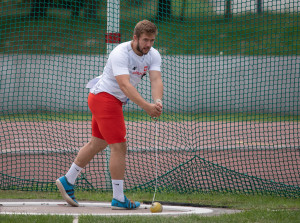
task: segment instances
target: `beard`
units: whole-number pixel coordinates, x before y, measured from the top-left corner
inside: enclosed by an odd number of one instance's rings
[[[145,48],[141,49],[138,41],[137,46],[137,48],[136,48],[138,52],[139,52],[144,55],[145,55],[149,52],[150,48],[148,49],[149,48]],[[144,54],[143,49],[146,50],[148,51],[145,53]]]

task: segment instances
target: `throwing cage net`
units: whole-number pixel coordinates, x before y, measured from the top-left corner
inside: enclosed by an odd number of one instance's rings
[[[123,107],[126,121],[128,150],[125,183],[125,190],[154,191],[156,163],[158,174],[158,191],[175,192],[224,192],[264,194],[292,197],[300,197],[300,173],[299,74],[300,64],[299,1],[291,1],[287,3],[243,0],[238,1],[156,0],[113,1],[89,0],[1,0],[0,88],[0,189],[9,189],[39,191],[56,191],[55,180],[66,173],[80,148],[89,141],[91,134],[91,115],[87,103],[88,89],[84,88],[88,81],[101,74],[107,59],[107,54],[117,43],[131,40],[135,23],[146,18],[157,25],[159,32],[154,46],[162,54],[162,74],[164,85],[164,113],[157,121],[157,134],[155,134],[155,122],[132,101]],[[77,181],[77,189],[88,190],[111,190],[111,181],[108,169],[110,151],[107,147],[103,152],[98,154],[82,172]],[[148,74],[138,87],[138,91],[150,102],[152,97]]]

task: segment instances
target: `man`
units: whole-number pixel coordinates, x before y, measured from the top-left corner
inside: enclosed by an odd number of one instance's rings
[[[160,69],[161,63],[161,57],[158,51],[152,47],[154,43],[157,32],[156,25],[146,19],[136,24],[133,35],[133,40],[118,45],[110,54],[106,65],[99,81],[90,89],[90,93],[88,99],[88,104],[92,114],[92,135],[91,139],[85,146],[81,148],[74,162],[66,175],[56,180],[56,183],[64,199],[72,206],[79,206],[74,195],[74,184],[79,173],[91,160],[95,155],[105,149],[109,145],[111,152],[109,167],[112,180],[113,192],[112,209],[135,209],[139,207],[141,203],[131,201],[124,196],[123,189],[123,184],[126,164],[125,161],[127,148],[126,141],[126,131],[124,118],[122,109],[122,105],[126,103],[128,99],[140,106],[149,115],[153,118],[159,117],[162,113],[162,105],[163,87]],[[154,103],[147,102],[137,91],[136,87],[148,70],[151,84],[151,90]]]

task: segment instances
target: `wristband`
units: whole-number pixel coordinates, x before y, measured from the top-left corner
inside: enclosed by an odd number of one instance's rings
[[[161,99],[157,99],[156,98],[155,103],[161,103],[162,105],[162,100]]]

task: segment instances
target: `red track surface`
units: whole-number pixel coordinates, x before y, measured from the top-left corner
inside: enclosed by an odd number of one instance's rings
[[[217,165],[242,174],[295,186],[300,185],[300,133],[299,122],[247,122],[158,122],[158,165],[159,175],[163,175],[196,156]],[[59,122],[55,121],[45,122],[11,122],[1,121],[2,132],[0,131],[2,157],[0,154],[1,161],[0,172],[15,177],[31,180],[49,182],[54,182],[57,177],[65,174],[75,157],[77,152],[89,139],[91,133],[89,122]],[[127,122],[127,134],[129,151],[127,156],[128,162],[126,176],[128,188],[134,184],[143,184],[155,179],[155,122]],[[98,154],[94,159],[84,170],[82,176],[95,187],[105,187],[106,154]]]

